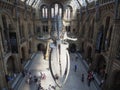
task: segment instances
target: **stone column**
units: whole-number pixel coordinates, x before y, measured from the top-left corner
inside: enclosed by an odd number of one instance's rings
[[[51,42],[47,41],[47,47],[46,45],[47,49],[46,47],[45,59],[48,60],[49,58],[49,45],[50,43]]]
[[[6,81],[5,74],[4,65],[1,59],[0,60],[0,90],[2,90],[2,88],[6,88],[8,86]]]

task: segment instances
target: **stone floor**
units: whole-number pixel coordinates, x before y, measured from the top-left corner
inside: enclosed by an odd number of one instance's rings
[[[90,87],[88,87],[86,78],[87,76],[87,72],[83,65],[81,61],[81,60],[80,56],[76,62],[75,59],[75,58],[77,54],[74,53],[70,54],[70,59],[71,57],[70,64],[70,71],[67,81],[63,87],[55,90],[100,90],[98,89],[97,89],[94,83],[95,82],[91,82],[91,83]],[[48,88],[51,83],[52,86],[56,86],[56,85],[53,79],[49,69],[49,63],[48,61],[43,59],[43,55],[40,51],[39,54],[38,52],[32,61],[32,63],[29,68],[29,70],[33,73],[31,74],[39,76],[40,74],[40,72],[45,73],[46,77],[46,79],[45,80],[41,80],[41,84],[44,89],[45,90],[51,90],[53,89],[48,89]],[[37,84],[34,83],[30,84],[30,85],[25,82],[26,80],[26,78],[24,78],[19,86],[17,90],[37,90]],[[83,82],[81,82],[81,74],[84,73],[85,77],[85,81]],[[75,63],[78,67],[76,72],[75,73],[74,68]]]

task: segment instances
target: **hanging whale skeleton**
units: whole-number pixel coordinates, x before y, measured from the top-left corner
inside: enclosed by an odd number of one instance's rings
[[[50,55],[49,65],[50,67],[50,71],[53,78],[58,87],[61,87],[59,88],[63,87],[63,86],[65,83],[67,79],[69,73],[70,67],[70,58],[67,48],[68,50],[69,44],[70,43],[66,42],[67,39],[75,41],[78,39],[76,38],[71,38],[67,36],[67,31],[66,33],[64,29],[63,31],[63,25],[61,17],[57,14],[54,18],[53,27],[52,31],[54,32],[51,33],[51,37],[53,37],[53,42],[50,43],[51,50]],[[54,55],[56,56],[53,56]]]
[[[71,40],[75,41],[78,39],[76,38],[71,38],[67,36],[67,32],[63,29],[63,25],[61,17],[57,14],[54,18],[52,25],[53,26],[50,37],[46,38],[45,37],[39,38],[36,39],[49,40],[51,41],[50,46],[51,49],[50,53],[49,64],[51,74],[54,80],[57,85],[57,86],[61,88],[65,83],[67,79],[69,73],[70,67],[70,58],[67,48],[68,50],[69,44],[69,43],[65,41],[67,40]],[[53,56],[54,55],[56,56]]]

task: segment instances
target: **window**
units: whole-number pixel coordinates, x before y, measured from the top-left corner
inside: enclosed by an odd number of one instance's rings
[[[70,12],[72,12],[72,8],[69,6],[68,6],[65,11],[65,18],[68,20],[72,19],[71,18],[72,13]]]
[[[58,16],[62,17],[62,6],[61,5],[56,3],[57,4],[52,5],[51,10],[51,18],[53,18],[57,15],[60,15]]]
[[[53,18],[55,16],[54,12],[54,8],[51,8],[51,17]]]
[[[42,18],[48,18],[48,10],[46,6],[42,6]]]

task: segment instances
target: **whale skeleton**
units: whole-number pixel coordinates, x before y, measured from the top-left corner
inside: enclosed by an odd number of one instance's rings
[[[49,65],[51,74],[54,80],[58,87],[63,87],[63,86],[65,83],[68,77],[68,76],[70,69],[70,58],[67,48],[69,47],[69,43],[67,42],[66,41],[66,40],[70,40],[75,41],[78,39],[76,38],[71,38],[67,36],[67,32],[61,30],[62,25],[62,21],[59,16],[58,14],[55,18],[55,22],[54,25],[56,33],[56,37],[54,40],[54,36],[51,35],[49,38],[45,38],[41,37],[43,38],[39,38],[37,39],[48,40],[50,41],[50,48],[51,48],[49,60]],[[52,54],[53,50],[56,50],[56,57],[57,59],[52,58]],[[62,49],[64,49],[64,54],[64,58],[60,57],[63,56],[63,52]],[[59,78],[57,80],[56,78],[56,74]],[[54,70],[57,69],[57,68],[59,67],[59,69],[58,70]],[[63,46],[67,46],[64,48],[63,47]],[[53,42],[55,41],[56,43]],[[54,63],[54,68],[53,66]],[[55,72],[56,71],[58,72]]]

